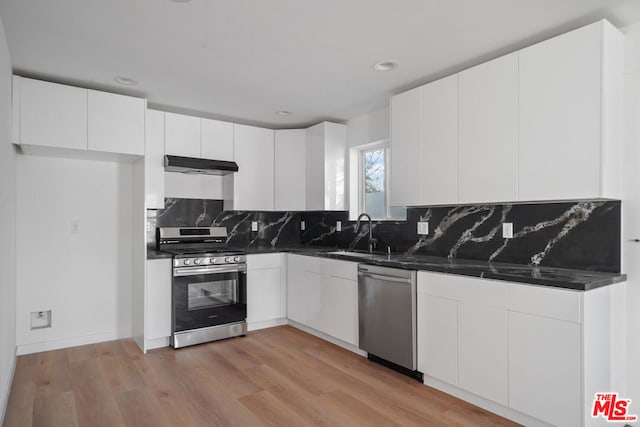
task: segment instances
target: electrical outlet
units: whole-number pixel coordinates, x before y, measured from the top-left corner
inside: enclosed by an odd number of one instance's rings
[[[255,232],[258,231],[258,222],[256,221],[252,221],[251,224],[251,231]]]
[[[502,237],[505,238],[513,238],[513,223],[503,223],[502,226]]]
[[[429,233],[429,223],[426,221],[421,221],[417,222],[417,234],[422,235],[428,235]]]
[[[80,221],[78,220],[72,220],[70,224],[70,229],[71,233],[80,233]]]
[[[341,221],[336,221],[336,231],[340,232],[342,229],[342,225]]]
[[[301,221],[300,226],[301,231],[305,231],[306,227],[305,221]]]

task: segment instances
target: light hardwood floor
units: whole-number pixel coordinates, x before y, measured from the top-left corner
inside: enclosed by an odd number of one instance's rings
[[[338,347],[291,327],[285,326],[248,333],[247,337],[237,338],[176,350],[163,348],[143,355],[132,340],[122,340],[22,356],[18,360],[4,426],[216,426],[411,426],[510,426],[516,424],[421,384]]]

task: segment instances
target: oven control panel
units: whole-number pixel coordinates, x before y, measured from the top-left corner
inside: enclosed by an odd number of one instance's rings
[[[246,263],[246,255],[234,254],[203,254],[199,255],[195,255],[187,257],[174,257],[174,267],[193,267],[209,265],[217,265],[240,264]]]

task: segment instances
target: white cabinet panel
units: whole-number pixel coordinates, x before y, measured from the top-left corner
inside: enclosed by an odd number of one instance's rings
[[[172,113],[165,113],[165,151],[167,155],[172,155],[199,158],[201,156],[200,141],[201,137],[200,118],[196,117]]]
[[[421,87],[391,97],[391,159],[390,182],[390,206],[406,206],[419,204],[420,194],[420,164],[421,156],[420,152]]]
[[[252,270],[248,270],[247,279],[247,322],[252,323],[276,319],[284,317],[284,307],[282,304],[282,281],[280,268],[269,268],[271,269]]]
[[[165,113],[157,110],[147,110],[145,122],[145,187],[146,209],[164,209],[165,182],[164,169],[164,119]]]
[[[88,150],[144,156],[145,134],[145,99],[92,90],[88,90]]]
[[[330,335],[354,345],[358,346],[358,327],[357,282],[352,280],[330,276],[325,276],[323,284],[324,292],[326,296],[325,303],[323,307],[324,318],[328,319],[329,324],[329,328],[326,332]]]
[[[234,161],[234,128],[233,123],[207,119],[200,119],[201,130],[200,151],[200,157],[208,159],[230,161]]]
[[[233,203],[233,210],[274,210],[274,131],[269,129],[242,125],[234,125],[234,132],[235,160],[238,164],[239,170],[233,177],[234,196]]]
[[[510,286],[508,289],[508,304],[510,310],[532,314],[579,323],[581,320],[582,292],[564,289],[556,289],[548,287],[536,286]]]
[[[518,140],[518,53],[516,52],[463,71],[459,75],[459,162],[458,167],[459,203],[513,201],[518,200],[517,184]]]
[[[305,158],[306,169],[305,180],[305,210],[345,210],[345,181],[346,147],[347,133],[345,125],[327,122],[323,122],[306,129]]]
[[[520,51],[520,93],[519,100],[520,122],[520,171],[519,176],[520,198],[524,200],[534,200],[600,197],[600,165],[602,81],[602,23],[597,23],[537,44]]]
[[[581,387],[581,363],[582,357],[580,324],[568,322],[521,313],[509,312],[509,401],[512,408],[541,419],[551,424],[561,426],[577,426],[582,424]]]
[[[298,211],[305,210],[305,193],[306,179],[305,175],[306,141],[306,131],[301,129],[293,130],[275,130],[274,179],[274,209],[277,211]]]
[[[500,309],[482,305],[460,302],[459,307],[459,326],[458,333],[459,347],[458,351],[459,365],[458,381],[460,387],[479,395],[504,405],[508,405],[507,316],[507,312],[505,308]]]
[[[420,148],[419,183],[420,191],[419,204],[456,204],[458,199],[458,75],[456,74],[423,86],[422,85],[421,100],[421,129]]]
[[[418,370],[426,374],[453,385],[458,385],[458,301],[432,296],[422,293],[418,293],[417,305],[418,357]]]
[[[147,260],[146,282],[145,339],[148,340],[169,337],[171,334],[171,286],[172,270],[171,259],[159,259],[155,260]]]
[[[307,293],[304,298],[305,312],[305,325],[322,332],[328,333],[330,328],[330,321],[324,308],[327,303],[327,297],[326,290],[323,285],[323,275],[306,271],[305,276]]]
[[[308,295],[307,288],[307,282],[305,270],[305,257],[293,254],[287,254],[287,317],[292,320],[305,325],[305,299]]]
[[[36,145],[87,150],[87,90],[75,87],[25,78],[20,78],[20,143],[27,145]]]

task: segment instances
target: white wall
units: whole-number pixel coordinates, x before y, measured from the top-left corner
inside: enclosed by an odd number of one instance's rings
[[[628,274],[626,304],[626,398],[632,398],[631,413],[640,416],[640,312],[638,308],[640,304],[640,243],[630,242],[630,239],[640,238],[640,46],[640,23],[623,30],[626,36],[625,45],[625,89],[624,93],[625,101],[624,109],[625,133],[623,203],[623,271]]]
[[[20,354],[132,336],[132,264],[133,246],[132,209],[133,185],[131,164],[22,155],[18,157],[17,178],[17,342]],[[52,309],[52,328],[30,331],[30,312]],[[71,221],[79,221],[79,233],[72,233]]]
[[[10,143],[11,131],[11,65],[3,27],[0,20],[0,237],[0,388],[0,425],[3,420],[15,365],[16,336],[15,325],[16,277],[15,236],[16,181],[16,155],[13,147]]]

